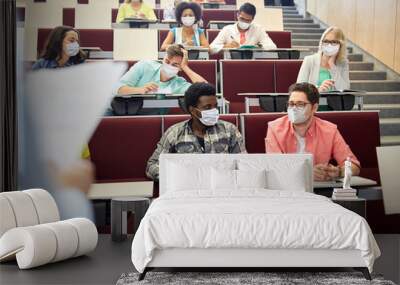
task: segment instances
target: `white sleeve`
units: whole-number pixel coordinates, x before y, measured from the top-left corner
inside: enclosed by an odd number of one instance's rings
[[[216,38],[214,40],[210,45],[210,52],[213,54],[218,53],[224,46],[228,41],[229,33],[228,29],[225,26],[218,34]]]
[[[259,38],[259,42],[261,45],[263,49],[276,49],[277,47],[276,45],[271,39],[268,35],[263,29],[259,29],[260,36]]]

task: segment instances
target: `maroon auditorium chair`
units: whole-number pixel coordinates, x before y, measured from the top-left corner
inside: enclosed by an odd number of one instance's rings
[[[63,25],[74,27],[75,25],[75,8],[63,8]]]
[[[147,161],[154,151],[159,140],[162,134],[162,116],[138,116],[136,117],[111,117],[103,118],[94,133],[89,143],[91,155],[91,159],[95,166],[96,172],[96,182],[102,182],[133,181],[142,181],[147,180],[145,172]]]
[[[236,19],[236,10],[231,10],[213,9],[203,9],[203,17],[202,15],[203,23],[203,27],[207,29],[209,21],[213,20],[228,21],[235,21]]]
[[[163,43],[167,36],[169,31],[168,29],[159,29],[158,32],[158,50],[162,49],[161,48],[162,43]]]
[[[116,23],[117,16],[118,14],[118,10],[117,8],[113,8],[111,12],[112,18],[112,23]]]
[[[113,51],[113,29],[78,29],[80,36],[80,45],[83,47],[100,47],[104,51]],[[44,47],[45,42],[52,29],[44,29],[40,28],[38,31],[38,36],[37,45],[38,55]]]
[[[287,31],[267,31],[267,33],[271,39],[277,46],[279,48],[290,48],[292,47],[291,42],[291,32]]]
[[[164,9],[159,8],[155,8],[154,11],[158,20],[161,21],[163,20],[163,13]]]
[[[221,68],[222,77],[221,82],[221,87],[223,95],[230,103],[230,113],[242,113],[245,111],[244,102],[245,97],[237,95],[239,93],[253,93],[268,92],[275,93],[275,87],[274,61],[268,60],[220,60]]]
[[[276,60],[275,63],[275,92],[278,93],[286,93],[291,85],[297,81],[298,72],[299,72],[302,62],[302,60]]]

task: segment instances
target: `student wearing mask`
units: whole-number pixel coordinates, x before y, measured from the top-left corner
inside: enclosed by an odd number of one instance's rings
[[[347,52],[344,34],[342,30],[336,27],[329,27],[323,34],[321,38],[318,52],[312,55],[305,57],[298,75],[297,82],[308,82],[318,87],[319,92],[326,92],[332,90],[342,90],[350,88],[349,71],[349,63],[347,59]]]
[[[161,153],[244,153],[246,152],[242,137],[236,126],[228,122],[219,120],[219,113],[217,107],[217,100],[215,87],[207,83],[194,83],[185,93],[185,101],[186,107],[191,116],[189,120],[175,124],[166,131],[160,140],[155,151],[149,159],[147,163],[146,173],[148,177],[154,180],[158,180],[159,176],[159,157]]]
[[[36,61],[32,67],[33,70],[36,70],[44,68],[57,68],[70,66],[82,63],[85,61],[86,56],[84,52],[80,49],[79,40],[79,35],[78,31],[71,27],[67,26],[58,26],[51,31],[46,41],[44,50],[43,50],[39,60]]]
[[[176,11],[176,20],[180,26],[172,29],[168,34],[161,47],[162,51],[166,50],[173,43],[177,44],[181,44],[184,46],[193,46],[209,48],[209,44],[205,36],[204,30],[198,27],[198,24],[201,19],[202,12],[201,8],[198,4],[191,2],[182,2],[177,6]]]
[[[184,78],[177,75],[179,71],[183,71],[190,79],[193,83],[206,81],[203,77],[191,70],[188,64],[188,59],[187,52],[181,45],[170,45],[167,50],[163,62],[145,60],[137,62],[120,80],[114,88],[114,94],[117,95],[140,94],[153,93],[157,92],[177,94],[183,94],[189,87],[191,83],[187,82]]]
[[[263,28],[254,23],[253,22],[256,12],[256,7],[250,3],[244,3],[239,9],[237,16],[237,23],[225,26],[211,44],[209,49],[213,53],[217,53],[223,48],[238,48],[243,45],[261,46],[264,49],[274,49],[277,47],[273,41],[269,37]]]
[[[143,4],[143,0],[125,0],[125,1],[119,8],[116,21],[117,23],[121,23],[125,18],[137,18],[151,20],[157,20],[157,18],[155,14],[153,9],[148,5],[144,3]]]
[[[268,123],[268,130],[265,143],[267,153],[312,153],[314,164],[314,180],[319,181],[325,181],[344,176],[344,163],[348,157],[352,163],[352,175],[358,175],[360,171],[360,163],[347,144],[334,124],[314,116],[318,108],[319,94],[318,90],[314,85],[307,83],[296,83],[289,88],[288,115]],[[331,159],[336,160],[337,166],[330,164]]]

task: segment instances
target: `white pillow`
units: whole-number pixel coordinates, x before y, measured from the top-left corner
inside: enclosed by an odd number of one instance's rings
[[[267,183],[266,170],[235,170],[219,169],[213,168],[211,172],[212,174],[212,189],[215,190],[231,190],[229,191],[239,190],[243,188],[267,188]]]
[[[210,172],[207,168],[198,166],[186,166],[181,164],[171,163],[168,166],[168,173],[170,174],[168,178],[168,189],[175,191],[183,191],[191,189],[211,189],[211,182]]]
[[[236,190],[237,187],[236,170],[212,168],[211,173],[211,180],[212,186],[210,187],[214,190]]]
[[[235,168],[235,161],[219,161],[215,163],[208,165],[202,165],[189,162],[186,160],[179,163],[173,162],[168,162],[167,168],[168,166],[167,191],[175,191],[198,190],[212,190],[212,169],[221,169],[226,172]]]
[[[307,191],[307,186],[309,183],[308,178],[308,171],[305,161],[288,159],[282,159],[277,157],[277,159],[263,160],[259,159],[251,160],[238,160],[238,170],[258,171],[261,169],[266,169],[266,173],[267,189],[275,190],[298,191]]]
[[[267,171],[266,169],[258,170],[242,170],[238,169],[240,170],[236,170],[237,182],[237,187],[240,188],[268,188]]]

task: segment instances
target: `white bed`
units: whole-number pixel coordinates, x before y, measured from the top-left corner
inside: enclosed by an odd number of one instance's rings
[[[139,279],[143,279],[147,270],[157,267],[305,267],[348,267],[361,268],[366,278],[370,278],[374,260],[381,254],[367,223],[362,217],[334,203],[327,198],[312,193],[312,155],[268,155],[248,154],[226,155],[208,154],[194,155],[164,154],[160,160],[160,198],[154,200],[139,227],[132,244],[132,261],[137,270],[142,273]]]

